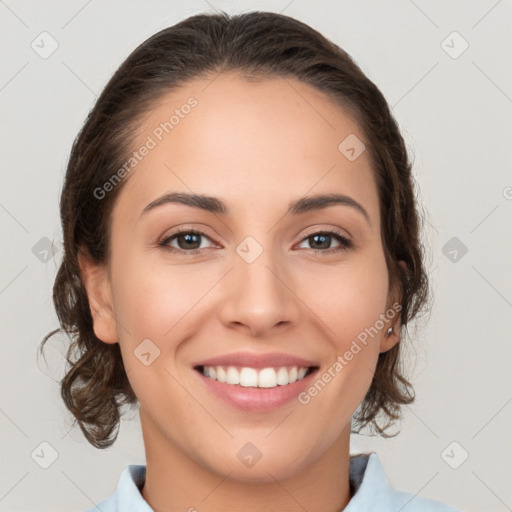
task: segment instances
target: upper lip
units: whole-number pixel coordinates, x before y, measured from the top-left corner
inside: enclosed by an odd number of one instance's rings
[[[270,367],[294,366],[301,367],[309,367],[319,365],[316,362],[284,353],[276,353],[258,354],[246,352],[241,352],[217,356],[197,362],[192,366],[232,366],[249,367],[259,369]]]

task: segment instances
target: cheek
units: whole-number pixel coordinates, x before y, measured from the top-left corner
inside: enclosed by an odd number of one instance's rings
[[[321,312],[320,316],[330,328],[331,337],[338,351],[345,351],[353,339],[364,339],[364,334],[371,330],[373,339],[382,335],[383,323],[380,316],[386,311],[388,299],[388,274],[383,254],[382,257],[374,256],[370,258],[363,258],[356,264],[344,267],[335,276],[331,274],[321,278],[325,283],[323,289],[328,291],[323,294],[316,294],[315,310]],[[379,332],[378,336],[375,332],[376,328]]]
[[[118,329],[122,356],[128,379],[142,407],[153,412],[158,411],[162,403],[167,403],[175,413],[186,417],[187,396],[179,385],[180,377],[176,371],[175,364],[178,348],[187,338],[182,329],[182,324],[187,317],[187,313],[198,299],[190,301],[181,293],[181,284],[174,280],[172,285],[162,278],[163,274],[154,268],[147,268],[140,265],[133,267],[132,272],[128,272],[119,282],[116,291],[119,301],[116,307],[116,320],[126,328]]]
[[[159,262],[155,262],[155,258],[141,257],[139,258],[126,258],[118,265],[114,285],[117,299],[116,304],[116,317],[127,327],[123,337],[132,338],[132,343],[141,338],[149,338],[153,337],[157,340],[168,339],[172,337],[172,331],[178,323],[183,318],[192,310],[194,306],[211,286],[210,281],[200,270],[186,269],[182,266],[167,266]]]
[[[128,377],[135,392],[142,403],[158,394],[162,379],[173,382],[171,374],[180,379],[181,369],[177,363],[182,346],[187,346],[187,341],[199,329],[198,316],[202,309],[201,301],[220,278],[214,273],[202,271],[197,265],[172,266],[150,257],[125,254],[116,260],[116,274],[112,276],[115,295],[115,311],[121,350]]]

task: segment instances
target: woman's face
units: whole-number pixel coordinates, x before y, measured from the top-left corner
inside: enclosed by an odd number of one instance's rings
[[[108,343],[119,342],[128,378],[139,401],[146,446],[160,453],[178,452],[208,470],[240,480],[262,481],[285,478],[338,450],[347,450],[351,417],[370,386],[379,352],[387,350],[397,341],[395,336],[386,337],[393,300],[388,295],[388,275],[381,240],[378,193],[360,128],[318,90],[290,78],[251,82],[231,73],[215,78],[193,80],[157,103],[137,130],[136,154],[112,213],[111,257],[108,269],[95,267],[97,280],[88,282],[96,336]],[[194,202],[211,208],[160,200],[168,194],[207,196],[208,200]],[[338,202],[316,204],[306,198],[337,194],[344,197]]]

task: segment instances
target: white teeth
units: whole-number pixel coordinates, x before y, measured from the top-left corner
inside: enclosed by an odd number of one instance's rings
[[[219,366],[218,368],[217,366],[217,373],[216,377],[219,382],[224,383],[225,383],[227,378],[226,373],[223,367]]]
[[[265,368],[260,371],[258,381],[258,386],[267,388],[276,387],[277,385],[277,380],[276,373],[274,368]]]
[[[289,383],[288,378],[288,372],[286,368],[282,367],[278,370],[277,375],[277,384],[280,385],[285,385]]]
[[[290,384],[304,378],[308,370],[306,367],[281,367],[276,371],[274,367],[269,367],[258,370],[253,368],[247,367],[238,368],[233,366],[226,367],[218,366],[205,366],[203,369],[203,375],[219,382],[246,387],[250,387],[271,388]]]
[[[229,384],[239,384],[240,382],[240,378],[239,373],[237,369],[233,367],[228,367],[226,381]]]
[[[240,373],[240,385],[244,387],[256,387],[258,384],[258,373],[254,368],[243,367]]]

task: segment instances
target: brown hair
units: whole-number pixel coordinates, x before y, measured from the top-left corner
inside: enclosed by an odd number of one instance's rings
[[[89,442],[100,449],[110,446],[117,437],[122,405],[137,404],[137,399],[127,379],[118,343],[108,344],[95,337],[88,299],[78,264],[78,252],[84,249],[97,264],[109,262],[110,218],[113,205],[126,180],[122,181],[100,200],[93,193],[122,167],[133,143],[137,124],[159,98],[195,78],[211,76],[221,72],[236,71],[247,77],[293,78],[317,88],[352,115],[364,133],[379,192],[383,245],[389,276],[390,290],[400,290],[400,318],[402,328],[419,313],[428,300],[428,284],[419,237],[419,221],[410,162],[402,136],[384,97],[345,51],[302,22],[283,15],[267,12],[253,12],[231,16],[223,12],[219,14],[198,14],[155,34],[136,48],[114,74],[100,95],[73,144],[60,200],[64,255],[54,283],[53,300],[61,327],[48,334],[41,343],[41,351],[48,338],[63,329],[71,339],[67,357],[69,367],[61,383],[61,396]],[[361,427],[372,425],[382,436],[392,422],[400,418],[400,406],[414,401],[413,388],[400,369],[400,341],[390,350],[380,354],[372,383],[353,420]],[[386,425],[381,426],[376,422],[380,411],[387,417]],[[406,270],[397,263],[401,260],[406,263]]]

